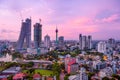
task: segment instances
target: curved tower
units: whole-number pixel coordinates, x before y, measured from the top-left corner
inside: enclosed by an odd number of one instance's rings
[[[26,40],[26,44],[27,48],[30,48],[31,46],[31,19],[27,18],[24,23],[23,21],[22,23],[21,30],[20,34],[17,45],[17,49],[19,50],[23,49],[24,40]]]

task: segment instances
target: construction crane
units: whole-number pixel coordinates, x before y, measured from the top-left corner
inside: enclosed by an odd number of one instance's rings
[[[23,19],[21,11],[20,13],[20,17],[22,22],[23,22]]]

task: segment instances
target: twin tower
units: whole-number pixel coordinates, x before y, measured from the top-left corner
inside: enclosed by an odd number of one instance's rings
[[[26,43],[26,45],[25,45],[27,48],[31,48],[31,19],[27,18],[24,22],[22,21],[21,31],[20,34],[17,45],[17,50],[22,50],[24,46],[24,45],[23,45],[25,41]],[[40,23],[36,23],[34,26],[34,41],[35,45],[34,43],[35,48],[41,47],[40,46],[42,39],[42,25]]]

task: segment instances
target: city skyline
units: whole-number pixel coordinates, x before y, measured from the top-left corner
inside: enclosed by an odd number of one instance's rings
[[[42,35],[43,33],[42,40],[47,33],[51,38],[51,40],[55,40],[56,34],[55,36],[55,31],[56,27],[56,25],[59,31],[58,36],[64,36],[65,38],[65,40],[71,40],[71,39],[75,40],[79,40],[79,34],[92,35],[94,41],[95,40],[104,40],[112,37],[118,40],[120,40],[119,33],[120,35],[120,11],[119,4],[120,0],[91,0],[93,1],[87,0],[36,0],[38,1],[32,0],[18,0],[20,1],[12,0],[0,0],[0,40],[4,39],[11,40],[18,40],[19,35],[22,21],[21,22],[22,18],[24,20],[27,18],[31,17],[32,21],[32,30],[31,28],[32,34],[32,41],[33,39],[33,25],[41,19],[42,20],[41,23],[43,25],[42,30],[43,28]],[[12,36],[14,37],[9,37]]]

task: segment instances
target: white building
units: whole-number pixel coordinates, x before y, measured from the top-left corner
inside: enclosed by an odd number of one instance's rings
[[[104,53],[105,55],[107,46],[106,42],[102,41],[100,41],[97,45],[97,51],[101,53]]]
[[[106,68],[105,68],[101,70],[100,69],[99,76],[100,78],[107,77],[105,76],[109,77],[112,76],[113,72],[112,68],[108,67]]]
[[[47,34],[44,38],[44,44],[46,48],[50,48],[50,44],[51,40],[50,42],[50,36],[48,35]]]
[[[93,61],[93,68],[98,70],[102,69],[106,67],[106,63],[105,62],[97,61]]]
[[[9,55],[7,52],[7,54],[1,57],[0,56],[0,61],[7,62],[11,62],[12,60],[12,55]]]
[[[80,71],[80,76],[79,80],[88,80],[88,74],[87,76],[85,68],[81,68]]]

